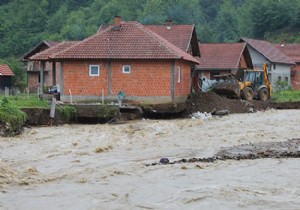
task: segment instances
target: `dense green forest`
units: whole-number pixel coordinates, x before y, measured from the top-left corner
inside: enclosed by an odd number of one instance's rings
[[[300,42],[300,36],[299,32],[300,24],[300,0],[0,0],[0,59],[5,59],[8,63],[12,63],[12,58],[19,58],[30,49],[42,40],[51,40],[55,41],[66,40],[81,40],[97,31],[98,27],[102,24],[112,22],[114,16],[119,15],[126,21],[136,20],[144,24],[162,24],[168,19],[172,19],[174,23],[181,24],[195,24],[199,41],[202,42],[235,42],[241,37],[246,37],[271,40],[277,42],[284,40],[288,42]]]

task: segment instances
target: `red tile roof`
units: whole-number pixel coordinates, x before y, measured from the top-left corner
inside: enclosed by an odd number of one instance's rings
[[[186,52],[188,52],[190,45],[194,45],[191,47],[195,47],[197,48],[192,48],[193,50],[193,55],[195,56],[199,56],[200,54],[198,46],[198,41],[196,36],[195,27],[194,25],[179,25],[171,24],[170,26],[164,25],[143,25],[148,29],[149,29],[165,39],[182,50]],[[102,31],[106,29],[112,25],[110,24],[104,24],[99,27],[98,32]]]
[[[191,41],[194,30],[194,25],[173,25],[169,26],[163,25],[145,25],[145,27],[153,31],[170,42],[174,45],[178,47],[182,50],[186,52],[187,52],[190,46]]]
[[[113,25],[102,30],[88,38],[75,44],[71,47],[49,57],[55,59],[182,59],[197,63],[199,62],[191,55],[185,52],[168,41],[147,28],[138,22],[132,21],[134,22],[122,22],[120,29],[114,29]]]
[[[246,45],[246,43],[223,43],[209,44],[205,44],[199,43],[199,47],[201,52],[201,58],[198,58],[198,59],[200,63],[197,67],[197,68],[202,69],[235,69],[239,68],[239,63],[244,50]]]
[[[66,49],[79,42],[77,41],[65,41],[45,50],[30,57],[29,56],[29,60],[38,60],[40,61],[45,60],[49,60],[49,57],[54,54]]]
[[[290,59],[296,63],[300,63],[300,44],[291,44],[286,43],[282,44],[275,44],[274,46],[279,50],[289,57]]]
[[[40,42],[22,57],[23,60],[27,60],[30,56],[36,55],[35,54],[40,52],[44,50],[55,46],[59,44],[61,42],[49,41],[44,40]]]
[[[0,64],[0,76],[14,76],[14,74],[10,68],[5,64]]]
[[[244,41],[250,45],[253,48],[265,57],[270,61],[274,63],[291,64],[295,64],[292,60],[279,50],[272,44],[266,41],[260,40],[250,39],[246,38],[242,38],[242,41]]]

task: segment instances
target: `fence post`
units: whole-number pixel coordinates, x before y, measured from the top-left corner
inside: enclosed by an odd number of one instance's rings
[[[9,88],[7,87],[5,87],[5,97],[8,97],[9,95]]]

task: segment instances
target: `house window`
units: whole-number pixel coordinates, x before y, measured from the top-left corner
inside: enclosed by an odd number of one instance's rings
[[[273,64],[273,70],[276,70],[276,64]]]
[[[100,66],[98,65],[89,65],[89,76],[99,76],[100,74]]]
[[[278,82],[281,82],[281,76],[278,77]]]
[[[285,77],[285,82],[289,83],[287,82],[289,81],[288,77]]]
[[[131,73],[131,66],[129,65],[123,65],[122,67],[122,71],[123,73],[127,73],[127,74]]]
[[[181,68],[182,67],[178,66],[177,71],[178,75],[177,82],[180,83],[181,79]]]

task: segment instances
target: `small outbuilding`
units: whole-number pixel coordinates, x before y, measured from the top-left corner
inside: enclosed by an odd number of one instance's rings
[[[0,91],[4,91],[5,89],[5,87],[10,88],[11,88],[12,84],[12,76],[14,76],[14,74],[11,69],[10,69],[8,65],[4,64],[0,64]]]

